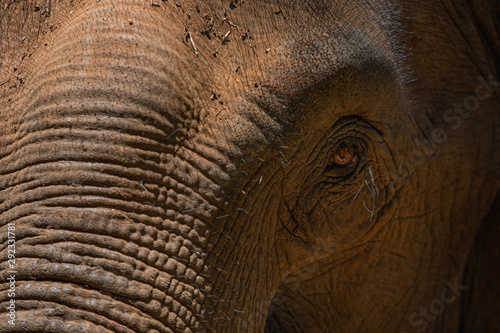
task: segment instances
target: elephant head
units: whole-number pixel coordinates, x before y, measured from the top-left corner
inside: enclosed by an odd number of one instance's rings
[[[474,246],[499,190],[499,108],[497,8],[487,1],[357,1],[337,0],[209,1],[181,0],[3,1],[0,16],[1,53],[0,96],[0,231],[2,283],[1,332],[399,332],[407,330],[446,332],[477,328],[461,309],[477,314],[486,300],[465,287],[489,273],[479,274],[485,253]]]

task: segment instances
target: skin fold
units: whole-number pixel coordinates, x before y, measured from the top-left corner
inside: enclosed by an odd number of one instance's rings
[[[498,266],[500,159],[499,7],[494,1],[478,0],[437,1],[257,0],[176,1],[144,0],[21,1],[1,0],[0,11],[0,332],[491,332],[499,329]]]

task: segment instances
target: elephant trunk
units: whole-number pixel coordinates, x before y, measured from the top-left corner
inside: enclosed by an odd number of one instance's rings
[[[230,237],[223,237],[213,223],[221,198],[219,183],[228,177],[219,166],[224,155],[215,152],[207,157],[208,143],[188,146],[194,139],[188,136],[199,117],[188,98],[180,92],[193,88],[182,82],[178,67],[171,64],[180,57],[173,50],[181,48],[182,41],[167,37],[174,33],[154,22],[166,22],[165,17],[152,17],[146,22],[134,16],[134,7],[145,3],[133,1],[116,9],[111,1],[102,1],[94,7],[73,14],[71,24],[60,28],[54,43],[35,56],[32,76],[26,78],[26,86],[32,87],[16,105],[22,112],[13,116],[9,124],[14,132],[11,144],[5,148],[0,157],[4,172],[0,177],[0,197],[2,258],[0,268],[3,273],[0,297],[5,308],[15,299],[16,325],[10,325],[5,317],[0,322],[0,332],[143,332],[206,331],[218,317],[232,318],[238,309],[237,302],[229,303],[234,294],[230,289],[228,267],[236,260],[228,259],[227,251],[236,247]],[[8,231],[12,226],[15,239],[15,261],[9,262]],[[11,285],[11,274],[15,280],[15,296],[9,296]]]

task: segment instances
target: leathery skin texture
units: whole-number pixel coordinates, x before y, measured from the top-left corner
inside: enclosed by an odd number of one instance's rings
[[[498,5],[487,1],[438,1],[256,0],[176,1],[144,0],[20,1],[2,0],[0,10],[0,332],[469,332],[494,330],[499,323],[475,319],[499,310],[492,300],[499,294],[493,264],[498,256],[494,243],[500,234],[493,221],[498,221],[499,154]]]

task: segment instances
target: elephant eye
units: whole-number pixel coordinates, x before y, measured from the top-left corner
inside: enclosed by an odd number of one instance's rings
[[[337,177],[346,177],[354,171],[364,156],[364,145],[362,141],[356,138],[348,137],[337,142],[329,152],[327,158],[327,165],[325,171],[328,176]]]
[[[356,163],[359,157],[356,151],[347,148],[343,148],[338,151],[339,152],[334,153],[332,158],[331,159],[330,163],[331,165],[340,166],[347,166],[350,164]]]

